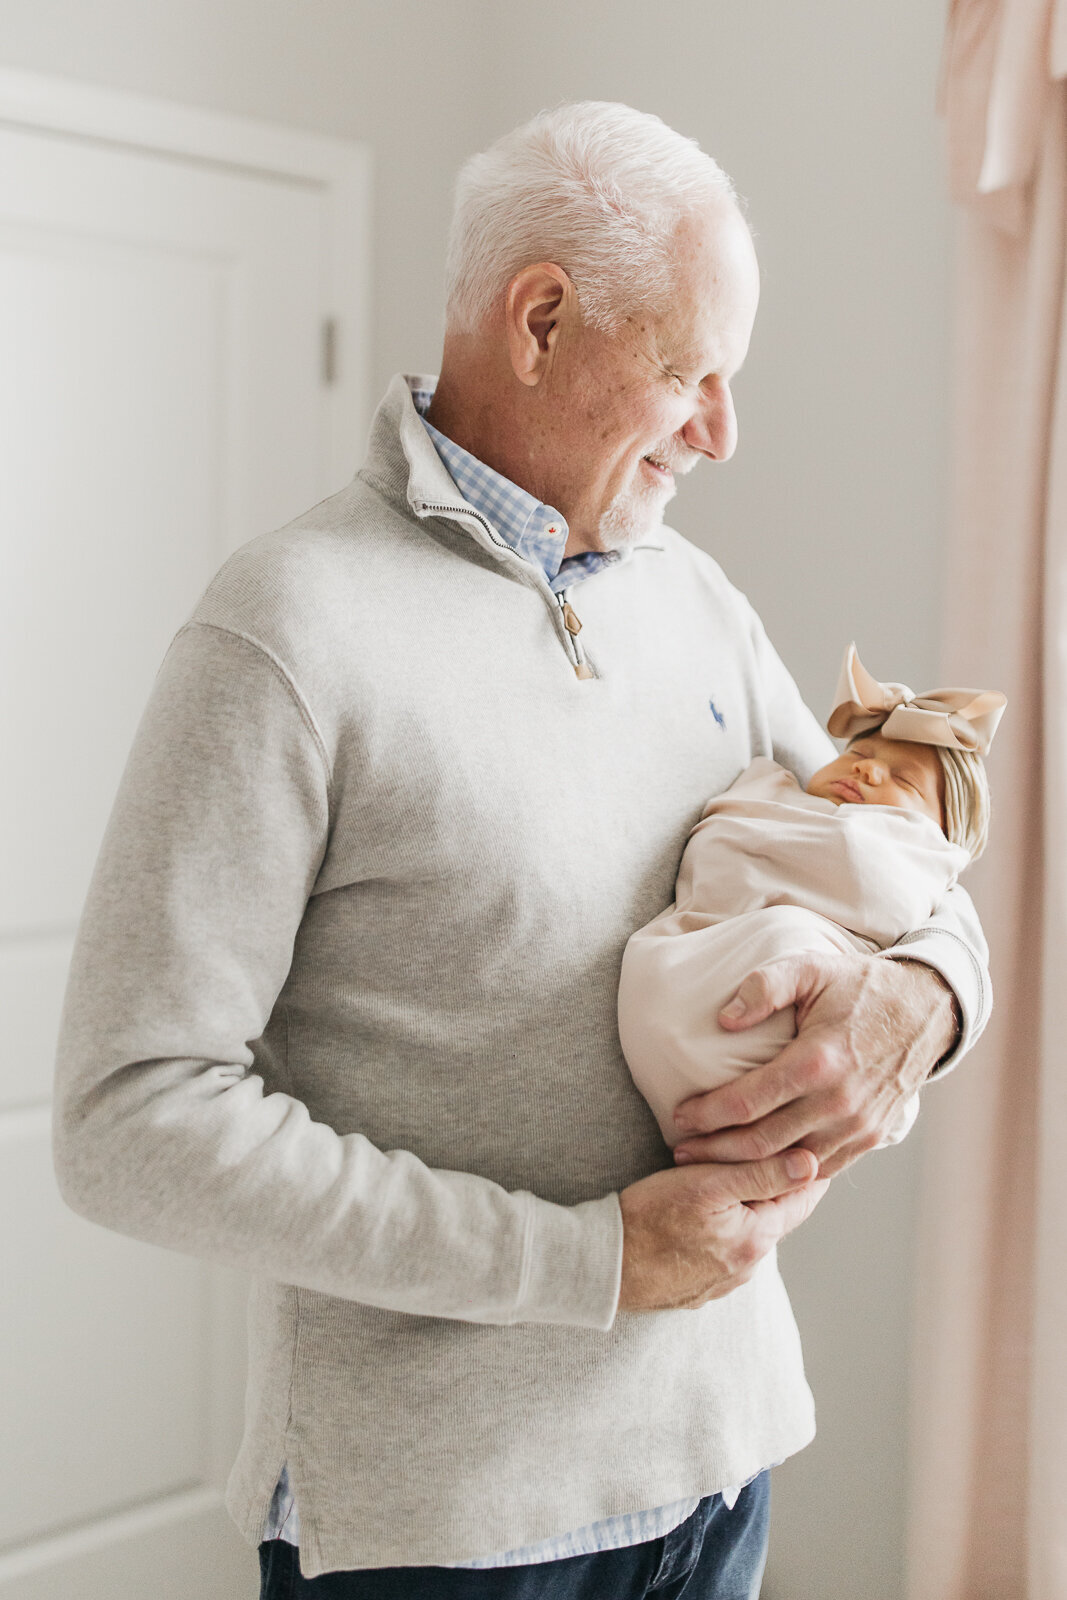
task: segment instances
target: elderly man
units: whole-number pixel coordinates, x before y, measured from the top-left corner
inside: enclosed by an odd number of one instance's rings
[[[689,1165],[673,1165],[619,1053],[615,989],[626,938],[669,901],[681,849],[706,800],[763,753],[809,776],[829,747],[748,605],[709,558],[660,525],[678,473],[731,456],[737,436],[729,383],[745,357],[759,293],[753,245],[726,177],[693,143],[629,108],[586,103],[543,115],[471,161],[461,177],[450,255],[447,333],[440,380],[396,378],[375,418],[367,463],[350,486],[283,530],[251,541],[219,573],[166,656],[127,766],[83,918],[67,997],[58,1071],[57,1168],[68,1202],[105,1225],[252,1269],[247,1434],[229,1485],[229,1511],[260,1555],[264,1596],[749,1596],[758,1590],[767,1533],[767,1469],[811,1439],[812,1405],[773,1246],[810,1213],[831,1175],[879,1140],[898,1103],[981,1026],[987,1007],[981,934],[961,892],[885,959],[783,963],[746,981],[747,1021],[798,1000],[799,1037],[775,1063],[685,1108]]]

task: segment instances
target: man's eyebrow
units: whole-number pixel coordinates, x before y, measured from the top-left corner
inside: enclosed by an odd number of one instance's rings
[[[700,381],[708,377],[721,376],[724,365],[722,359],[716,360],[714,356],[709,357],[706,351],[686,353],[678,358],[676,365],[699,376]]]
[[[722,353],[717,350],[711,351],[704,345],[691,341],[680,343],[675,341],[667,329],[660,345],[660,356],[675,366],[695,370],[699,369],[702,377],[713,371],[716,357]],[[712,367],[707,365],[710,359]]]

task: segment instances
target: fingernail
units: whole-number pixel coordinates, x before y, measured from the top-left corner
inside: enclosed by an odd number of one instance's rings
[[[687,1164],[692,1162],[694,1158],[691,1152],[681,1149],[674,1150],[674,1159],[677,1164]]]
[[[747,1008],[744,1000],[737,996],[727,1005],[722,1010],[721,1014],[728,1018],[740,1018],[745,1012]]]
[[[810,1164],[804,1154],[798,1150],[786,1154],[786,1171],[791,1178],[796,1179],[807,1177],[810,1169]]]

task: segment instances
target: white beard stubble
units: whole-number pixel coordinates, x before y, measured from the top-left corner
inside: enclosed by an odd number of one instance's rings
[[[605,550],[623,550],[662,525],[664,508],[677,492],[675,482],[668,487],[637,481],[621,490],[602,515],[597,530],[601,548]],[[670,466],[676,477],[690,471],[700,456],[673,441],[666,441],[654,451],[657,459]]]

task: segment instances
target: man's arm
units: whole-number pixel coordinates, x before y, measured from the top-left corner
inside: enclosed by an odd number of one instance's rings
[[[956,1064],[984,1028],[991,1006],[986,943],[969,897],[957,884],[925,925],[877,956],[801,957],[777,961],[748,976],[718,1021],[729,1030],[753,1026],[775,1010],[796,1004],[798,1036],[774,1061],[709,1094],[693,1097],[678,1108],[676,1119],[683,1141],[675,1149],[676,1162],[760,1160],[800,1142],[819,1157],[821,1177],[830,1177],[882,1142],[900,1123],[901,1109],[933,1073]],[[775,756],[805,783],[833,750],[752,612],[751,633],[771,717]]]
[[[828,1181],[816,1179],[816,1160],[809,1151],[790,1150],[766,1161],[754,1163],[701,1163],[699,1167],[660,1171],[624,1190],[620,1197],[625,1236],[619,1310],[691,1309],[728,1294],[751,1278],[761,1260],[779,1240],[807,1219],[828,1187]]]
[[[939,973],[959,1006],[959,1028],[943,1065],[932,1064],[939,1072],[957,1063],[979,1037],[989,1018],[992,1001],[988,970],[988,948],[976,913],[967,892],[956,883],[921,928],[911,931],[881,954],[883,959],[918,962]],[[796,685],[767,636],[760,619],[744,597],[739,597],[748,617],[749,634],[768,715],[774,757],[805,785],[816,771],[836,754],[836,746],[803,700]],[[920,973],[916,980],[916,993],[923,988],[940,1010],[937,985]]]
[[[567,1208],[463,1172],[433,1169],[403,1149],[383,1152],[358,1132],[340,1134],[289,1093],[266,1091],[249,1043],[263,1035],[289,971],[296,938],[329,842],[332,797],[329,759],[311,713],[281,665],[254,643],[228,630],[195,624],[179,633],[160,671],[115,802],[79,928],[64,1009],[57,1063],[53,1151],[61,1192],[72,1208],[100,1224],[157,1244],[245,1267],[268,1277],[391,1310],[497,1324],[534,1321],[608,1329],[620,1301],[628,1309],[698,1300],[733,1286],[819,1196],[777,1206],[777,1197],[805,1186],[815,1173],[811,1158],[798,1178],[782,1162],[708,1176],[668,1171],[659,1182]],[[681,1220],[701,1235],[680,1272],[673,1247]]]
[[[225,629],[194,624],[178,634],[160,670],[115,802],[79,928],[64,1008],[57,1063],[54,1156],[61,1192],[72,1208],[99,1223],[154,1243],[248,1268],[264,1276],[394,1310],[487,1322],[546,1321],[607,1328],[615,1312],[623,1230],[616,1196],[566,1208],[465,1173],[432,1169],[405,1150],[383,1152],[358,1132],[339,1134],[290,1093],[267,1092],[249,1044],[263,1034],[291,965],[294,943],[328,844],[332,775],[313,717],[281,666],[255,644]]]
[[[955,1034],[954,996],[934,970],[917,963],[885,960],[878,956],[820,956],[806,954],[769,963],[748,976],[718,1020],[728,1031],[753,1026],[774,1011],[796,1004],[797,1036],[773,1061],[706,1095],[690,1098],[675,1115],[684,1139],[675,1149],[675,1161],[751,1161],[800,1144],[818,1157],[820,1178],[829,1178],[898,1131],[904,1108],[952,1046]]]
[[[916,963],[937,974],[956,1002],[954,1037],[944,1058],[934,1064],[930,1075],[941,1074],[957,1064],[978,1039],[987,1024],[992,1008],[992,993],[988,968],[988,946],[978,917],[967,891],[956,883],[923,927],[908,933],[881,954],[883,959],[909,964]]]

